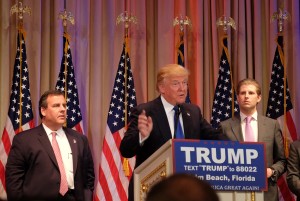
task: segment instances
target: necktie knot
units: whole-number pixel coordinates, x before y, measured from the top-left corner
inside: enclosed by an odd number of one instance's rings
[[[175,105],[173,109],[175,111],[174,118],[174,138],[184,139],[184,135],[183,131],[179,118],[181,111],[180,112],[180,107],[177,105]]]
[[[57,133],[55,132],[50,133],[52,134],[52,138],[56,138]]]
[[[175,112],[176,113],[180,112],[179,111],[179,106],[177,105],[175,105],[173,109]]]
[[[249,124],[251,122],[252,118],[252,116],[247,116],[246,119],[246,123]]]

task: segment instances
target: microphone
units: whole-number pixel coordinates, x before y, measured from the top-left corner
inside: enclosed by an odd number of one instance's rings
[[[179,118],[179,116],[181,113],[181,105],[178,104],[177,106],[178,108],[176,111],[176,117]]]

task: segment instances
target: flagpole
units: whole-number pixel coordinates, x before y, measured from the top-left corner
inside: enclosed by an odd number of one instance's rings
[[[179,41],[176,46],[176,53],[177,51],[176,60],[177,60],[176,63],[184,67],[185,65],[185,58],[184,50],[185,52],[184,41],[184,27],[185,25],[191,28],[192,26],[191,20],[186,16],[185,15],[185,19],[181,14],[178,18],[178,15],[173,21],[173,25],[174,27],[178,25],[179,27]],[[189,87],[187,90],[187,94],[185,102],[187,103],[191,103],[189,92]]]
[[[127,118],[128,108],[127,89],[128,70],[127,61],[128,59],[127,54],[128,56],[130,51],[129,46],[129,39],[128,32],[130,23],[132,23],[137,24],[137,20],[136,16],[134,16],[125,11],[125,12],[120,14],[117,18],[116,21],[116,25],[117,25],[122,22],[126,25],[124,26],[125,32],[124,41],[125,51],[125,55],[124,78],[125,82],[124,83],[124,109],[125,107],[124,116],[125,126],[124,126],[127,130],[127,122],[128,116]],[[124,158],[123,161],[123,169],[126,176],[130,176],[129,163],[128,159]],[[125,3],[126,5],[126,0]]]
[[[184,26],[192,27],[192,23],[188,16],[185,16],[185,19],[181,14],[178,18],[178,15],[173,21],[173,26],[179,26],[179,43],[177,45],[176,50],[177,48],[177,53],[179,54],[182,61],[182,65],[184,66],[184,54],[179,49],[181,45],[184,41]],[[177,55],[177,62],[179,65],[178,57]],[[183,50],[184,52],[184,49]]]
[[[228,42],[228,36],[227,31],[230,26],[235,30],[236,30],[236,28],[235,21],[230,17],[227,18],[225,15],[219,18],[218,19],[216,24],[218,25],[216,26],[223,26],[223,29],[224,35],[222,38],[222,45],[228,60],[230,71],[231,72],[232,72],[232,68],[230,64],[230,59],[228,50],[228,46],[229,45],[224,43],[225,39],[228,44]],[[231,88],[232,94],[231,92],[231,97],[233,101],[231,101],[232,118],[234,118],[235,111],[234,102],[234,94],[235,96],[233,82],[232,73],[230,74],[231,82]],[[225,9],[225,4],[224,6],[224,11]]]
[[[289,153],[289,146],[287,138],[287,112],[287,102],[286,97],[285,99],[287,93],[286,92],[287,85],[286,80],[286,75],[287,73],[283,47],[284,44],[283,39],[284,20],[288,20],[290,16],[288,12],[284,10],[282,5],[278,12],[274,12],[271,18],[271,21],[277,20],[278,24],[278,31],[277,38],[276,42],[278,51],[279,51],[279,55],[282,63],[284,72],[283,79],[284,86],[283,93],[284,91],[283,95],[284,99],[282,100],[284,101],[283,106],[283,112],[284,126],[283,124],[284,148],[286,157],[288,157]],[[279,37],[283,38],[282,39],[282,41],[279,41]]]
[[[64,11],[61,11],[59,14],[59,18],[62,19],[63,29],[64,29],[64,33],[63,35],[65,39],[65,43],[63,45],[64,49],[63,50],[63,54],[66,55],[67,55],[68,51],[68,47],[70,38],[70,36],[67,31],[67,26],[68,20],[73,26],[75,23],[75,21],[73,16],[71,12],[67,12],[66,7],[66,0],[64,0]],[[68,88],[67,90],[68,84],[67,79],[68,73],[67,56],[65,56],[64,59],[64,80],[65,78],[64,87],[64,94],[66,100],[67,98],[67,94]],[[65,126],[67,126],[67,122],[66,121]]]
[[[18,30],[18,36],[19,42],[18,46],[20,47],[19,53],[20,51],[19,58],[20,66],[20,70],[19,83],[20,81],[19,90],[19,95],[20,93],[19,100],[19,124],[19,128],[21,132],[22,130],[22,121],[23,123],[22,116],[22,96],[23,98],[22,91],[22,84],[23,86],[22,80],[22,76],[23,60],[22,55],[23,49],[22,48],[23,36],[25,40],[25,32],[23,28],[23,14],[28,13],[31,17],[31,8],[27,6],[23,6],[22,2],[18,2],[10,8],[10,15],[12,15],[15,13],[17,14]]]

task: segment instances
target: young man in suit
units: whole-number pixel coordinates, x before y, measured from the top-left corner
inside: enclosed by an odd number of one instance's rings
[[[29,130],[20,133],[14,137],[6,167],[6,188],[8,201],[20,201],[31,200],[48,201],[52,200],[61,201],[92,201],[92,194],[94,187],[94,165],[87,138],[83,135],[71,129],[62,127],[66,121],[66,101],[63,92],[50,90],[45,92],[41,97],[39,103],[40,116],[42,120],[41,125]]]
[[[129,158],[136,156],[136,168],[142,163],[166,142],[170,139],[174,138],[197,139],[208,139],[212,140],[227,139],[225,135],[222,135],[220,131],[213,128],[211,126],[202,116],[200,108],[193,104],[186,104],[185,102],[187,94],[188,80],[189,73],[186,68],[176,64],[170,64],[163,67],[158,71],[156,87],[161,96],[149,102],[140,105],[133,109],[130,123],[127,131],[121,142],[120,149],[122,156]],[[131,178],[129,189],[129,201],[133,200],[133,178]],[[177,121],[174,118],[174,105],[181,109],[176,113],[179,117]],[[176,129],[180,129],[182,133],[181,137],[176,137],[177,134]],[[181,124],[180,128],[176,127],[177,124]]]
[[[267,166],[266,175],[268,179],[268,191],[264,192],[264,200],[269,201],[278,201],[277,179],[285,172],[286,166],[286,158],[284,153],[282,133],[278,122],[277,121],[258,114],[256,106],[261,100],[261,88],[257,81],[253,79],[244,79],[239,82],[237,88],[237,99],[240,109],[240,115],[222,122],[220,124],[223,131],[231,141],[235,141],[264,142],[266,149],[266,156]],[[251,128],[251,133],[247,132],[248,128]],[[245,123],[249,119],[250,123]],[[247,124],[250,126],[247,128]]]

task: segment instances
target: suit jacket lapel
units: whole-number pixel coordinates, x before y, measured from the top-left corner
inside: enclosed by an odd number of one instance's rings
[[[154,100],[154,106],[152,109],[153,113],[153,117],[155,117],[159,123],[157,123],[158,126],[160,131],[163,136],[165,140],[166,141],[172,138],[172,136],[169,124],[166,113],[161,100],[161,98],[160,96]]]
[[[243,142],[244,140],[242,131],[241,126],[241,122],[240,115],[239,117],[235,117],[232,121],[232,122],[231,126],[234,138],[238,141],[239,141]]]
[[[187,109],[189,108],[184,107],[184,104],[182,107],[182,111],[181,111],[183,122],[183,127],[186,140],[187,139],[188,139],[192,138],[193,132],[192,134],[192,130],[191,128],[193,127],[192,122],[191,112]]]
[[[269,129],[266,128],[263,116],[259,115],[258,115],[257,119],[258,123],[257,121],[258,125],[258,142],[262,142],[265,140],[262,138],[266,132],[271,132],[267,130]],[[263,135],[260,135],[261,134]]]
[[[59,171],[59,169],[55,155],[51,144],[46,132],[43,127],[42,124],[39,126],[39,130],[37,134],[38,136],[38,140],[40,141],[41,145],[45,150],[48,153],[49,157],[54,164],[57,168]]]
[[[69,133],[68,133],[66,129],[64,128],[65,133],[69,142],[72,152],[73,164],[73,171],[75,174],[77,165],[78,159],[77,161],[78,151],[78,141],[77,143],[78,139],[76,137]]]

